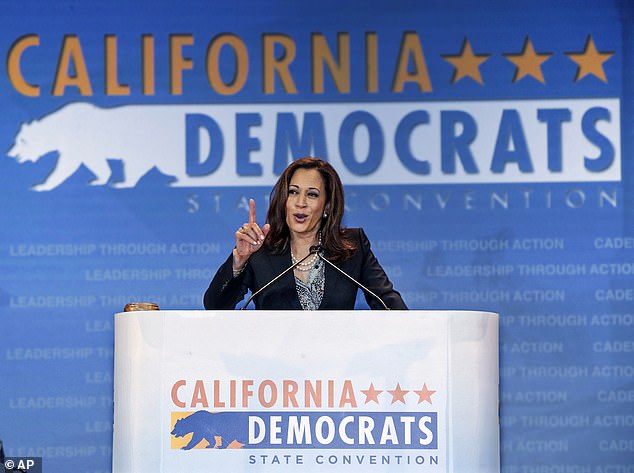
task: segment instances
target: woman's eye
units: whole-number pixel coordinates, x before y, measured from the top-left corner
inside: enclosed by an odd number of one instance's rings
[[[319,194],[315,193],[308,193],[308,196],[312,198],[318,198],[319,196]]]
[[[289,189],[288,194],[290,195],[294,195],[298,193],[299,192],[295,189]]]

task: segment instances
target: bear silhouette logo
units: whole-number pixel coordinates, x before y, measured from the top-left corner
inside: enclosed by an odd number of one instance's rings
[[[180,448],[184,450],[189,450],[196,447],[204,440],[209,444],[206,448],[240,448],[246,444],[244,441],[247,434],[245,425],[241,426],[239,420],[239,415],[232,413],[212,413],[204,410],[200,410],[180,419],[176,420],[171,435],[177,438],[182,438],[192,433],[192,436],[188,443]]]
[[[191,177],[186,173],[186,148],[184,128],[187,114],[197,107],[182,107],[171,105],[138,106],[133,105],[110,108],[101,108],[88,103],[72,103],[37,120],[22,124],[7,155],[19,163],[36,162],[46,154],[57,153],[56,166],[43,183],[32,186],[35,191],[48,191],[58,186],[71,176],[83,165],[96,176],[89,184],[93,186],[108,184],[116,188],[133,188],[145,174],[154,169],[171,178],[175,186],[210,185],[226,179],[226,175]],[[123,171],[122,181],[109,182],[112,175],[111,161],[121,161]],[[228,118],[227,111],[209,110],[224,125]]]

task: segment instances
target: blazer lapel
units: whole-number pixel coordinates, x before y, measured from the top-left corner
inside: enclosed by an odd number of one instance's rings
[[[282,277],[276,284],[280,287],[286,288],[289,292],[288,296],[292,304],[292,309],[301,310],[302,308],[297,293],[293,271],[290,271]],[[290,255],[290,251],[277,255],[270,255],[270,259],[273,272],[273,277],[275,277],[291,266],[292,263]]]

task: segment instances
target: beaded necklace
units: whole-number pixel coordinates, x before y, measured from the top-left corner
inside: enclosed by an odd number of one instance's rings
[[[295,268],[299,271],[304,272],[310,271],[313,267],[318,258],[318,254],[319,253],[315,252],[312,257],[307,260],[303,262],[298,264]],[[321,248],[322,240],[321,230],[318,234],[318,247],[319,245]],[[292,263],[295,264],[298,262],[291,249],[291,255]]]

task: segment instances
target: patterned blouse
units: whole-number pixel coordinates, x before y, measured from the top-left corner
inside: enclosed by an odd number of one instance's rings
[[[296,288],[300,302],[302,306],[303,310],[317,310],[321,303],[324,294],[325,276],[325,264],[322,260],[318,258],[313,266],[308,272],[308,280],[305,284],[300,278],[295,277]]]

